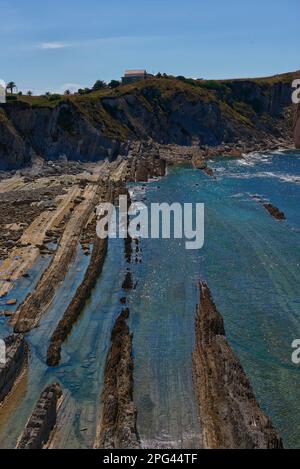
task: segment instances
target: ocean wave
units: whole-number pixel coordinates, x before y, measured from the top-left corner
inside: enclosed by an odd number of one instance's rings
[[[283,182],[298,184],[300,184],[300,175],[294,175],[286,173],[277,173],[266,171],[262,171],[260,172],[246,172],[242,173],[234,172],[228,172],[223,176],[226,176],[226,178],[239,179],[245,179],[266,178],[270,178],[277,179]]]

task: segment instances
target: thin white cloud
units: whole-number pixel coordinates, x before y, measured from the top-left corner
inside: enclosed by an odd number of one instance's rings
[[[77,90],[84,87],[80,84],[72,83],[66,83],[62,85],[59,88],[54,90],[54,92],[61,94],[62,94],[67,90],[68,90],[72,93],[79,91]]]
[[[156,40],[163,38],[160,36],[108,36],[106,37],[87,39],[81,41],[65,42],[55,42],[57,41],[49,42],[45,42],[38,45],[38,48],[45,50],[50,49],[61,49],[69,47],[81,47],[95,45],[105,44],[110,43],[115,44],[124,43],[124,42],[136,44],[142,42],[152,41]]]
[[[67,45],[63,43],[57,42],[47,42],[39,45],[39,48],[42,49],[46,50],[49,49],[62,49],[66,47],[67,47]]]

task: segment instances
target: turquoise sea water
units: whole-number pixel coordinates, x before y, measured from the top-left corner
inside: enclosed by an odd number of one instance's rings
[[[210,162],[217,179],[210,178],[200,171],[185,167],[172,168],[166,178],[133,188],[135,197],[147,204],[151,202],[205,202],[205,246],[199,251],[186,251],[183,240],[141,240],[142,262],[131,266],[136,287],[127,297],[131,314],[129,322],[134,335],[133,341],[135,362],[135,400],[139,409],[138,426],[143,445],[153,447],[201,447],[201,438],[192,380],[191,355],[194,344],[194,318],[198,295],[198,283],[201,278],[208,282],[218,308],[224,317],[228,339],[240,359],[263,409],[267,412],[282,435],[286,447],[300,447],[300,413],[298,402],[300,395],[300,368],[291,362],[291,342],[300,336],[300,305],[299,294],[300,272],[300,151],[249,156],[245,159],[220,159]],[[58,379],[62,383],[66,399],[60,411],[62,422],[55,443],[59,447],[93,447],[106,358],[110,343],[110,333],[121,306],[119,300],[124,294],[121,288],[126,268],[122,241],[111,240],[104,268],[93,294],[63,349],[63,359],[60,367],[49,370],[44,363],[50,335],[84,274],[88,260],[80,251],[75,262],[39,328],[31,332],[28,337],[31,347],[30,365],[27,380],[22,385],[18,402],[9,413],[0,408],[0,447],[13,447],[41,391],[48,382]],[[271,217],[253,195],[268,201],[286,213],[287,221],[280,222]],[[2,335],[8,330],[0,325]]]
[[[220,158],[209,163],[216,173],[216,180],[195,169],[179,167],[171,170],[167,178],[149,185],[146,194],[147,202],[203,202],[205,206],[205,245],[201,251],[186,251],[182,241],[144,240],[144,261],[141,277],[133,302],[132,326],[135,333],[136,372],[136,395],[139,411],[139,428],[144,441],[181,441],[185,445],[197,445],[197,423],[195,419],[196,409],[192,397],[191,368],[191,355],[194,337],[194,312],[198,297],[197,284],[201,278],[208,282],[219,310],[223,314],[229,341],[241,360],[263,409],[269,414],[282,435],[286,446],[300,447],[300,412],[297,405],[300,395],[300,369],[291,362],[291,342],[300,336],[300,305],[299,292],[300,270],[300,152],[277,153],[266,155],[253,155],[243,160]],[[279,222],[270,216],[253,195],[278,206],[286,214],[287,222]]]

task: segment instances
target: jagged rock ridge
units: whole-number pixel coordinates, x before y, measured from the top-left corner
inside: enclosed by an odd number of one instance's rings
[[[270,448],[282,448],[281,438],[269,419],[260,408],[248,379],[238,359],[231,348],[226,338],[223,319],[217,310],[208,287],[205,283],[200,283],[200,289],[201,297],[200,304],[197,309],[196,320],[196,343],[193,355],[193,375],[198,399],[202,429],[204,447],[213,449],[222,448],[241,449]]]
[[[57,382],[48,386],[42,393],[35,407],[23,433],[20,437],[16,449],[42,449],[47,444],[51,434],[56,424],[58,402],[62,395],[62,391],[60,386]]]

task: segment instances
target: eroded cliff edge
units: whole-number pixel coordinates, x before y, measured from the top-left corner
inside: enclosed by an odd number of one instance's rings
[[[193,374],[199,405],[200,417],[202,428],[204,448],[221,448],[244,449],[268,448],[282,448],[282,440],[269,419],[260,408],[248,379],[238,359],[232,350],[226,338],[223,319],[217,310],[208,287],[205,283],[200,283],[200,303],[197,309],[196,318],[196,343],[193,355]]]

